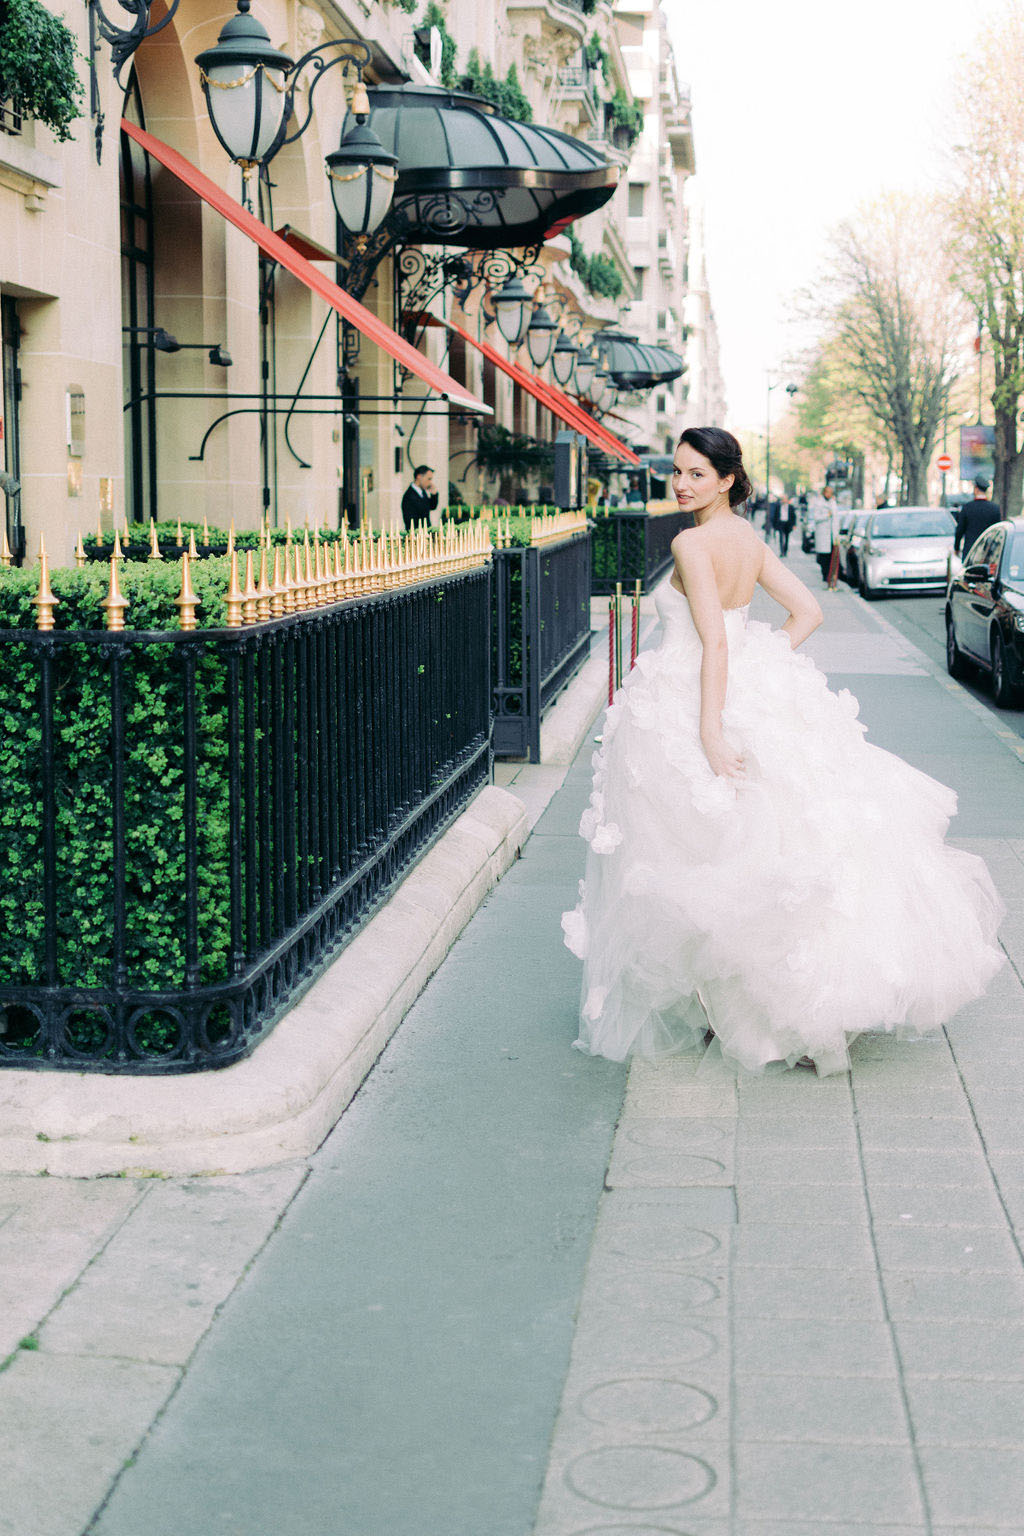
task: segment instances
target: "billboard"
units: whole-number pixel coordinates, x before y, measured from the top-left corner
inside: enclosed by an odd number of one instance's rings
[[[983,475],[991,481],[994,475],[994,426],[977,424],[960,427],[960,478],[964,481],[973,480],[976,475]]]

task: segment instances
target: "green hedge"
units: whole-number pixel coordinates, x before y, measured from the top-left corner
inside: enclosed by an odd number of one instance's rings
[[[177,647],[167,643],[126,646],[124,672],[126,708],[125,799],[127,856],[127,967],[135,986],[163,988],[179,987],[184,974],[184,798],[181,671]],[[54,664],[59,978],[62,984],[93,987],[111,984],[110,919],[113,897],[110,663],[94,643],[58,647]],[[38,655],[28,643],[4,638],[0,676],[0,927],[0,980],[17,985],[37,983],[43,975],[40,672]],[[202,645],[197,666],[199,897],[203,982],[225,977],[229,934],[226,668],[218,646]],[[127,564],[120,571],[121,588],[131,604],[127,616],[133,628],[176,628],[177,570]],[[102,568],[54,571],[58,628],[102,629],[107,578]],[[33,628],[38,571],[31,569],[0,574],[0,630]],[[194,574],[205,623],[221,623],[228,562],[212,559]],[[156,1025],[145,1044],[160,1050],[162,1026]]]

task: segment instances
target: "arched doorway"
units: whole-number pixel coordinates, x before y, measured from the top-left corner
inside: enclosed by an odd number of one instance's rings
[[[125,400],[124,429],[127,512],[130,521],[143,522],[158,518],[157,432],[156,427],[155,308],[153,188],[148,154],[122,131],[120,135],[120,188],[123,370]],[[133,70],[126,95],[123,116],[145,129],[142,100],[137,78]]]

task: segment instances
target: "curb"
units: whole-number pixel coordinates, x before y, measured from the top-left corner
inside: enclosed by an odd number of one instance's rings
[[[246,1172],[310,1155],[331,1131],[404,1016],[481,902],[517,857],[529,831],[526,809],[516,796],[494,785],[485,788],[409,874],[396,892],[247,1059],[223,1070],[160,1079],[14,1070],[0,1074],[0,1172],[87,1177],[106,1175],[171,1176]]]

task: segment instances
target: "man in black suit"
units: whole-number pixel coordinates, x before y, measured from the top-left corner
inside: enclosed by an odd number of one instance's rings
[[[414,470],[413,483],[404,491],[401,506],[404,525],[407,532],[417,526],[429,524],[430,514],[438,505],[439,495],[434,489],[433,469],[425,465],[419,465]]]
[[[988,479],[982,475],[977,475],[974,480],[974,499],[964,504],[958,517],[954,548],[956,553],[965,557],[981,533],[992,524],[1001,519],[1000,507],[985,496],[990,486]]]

